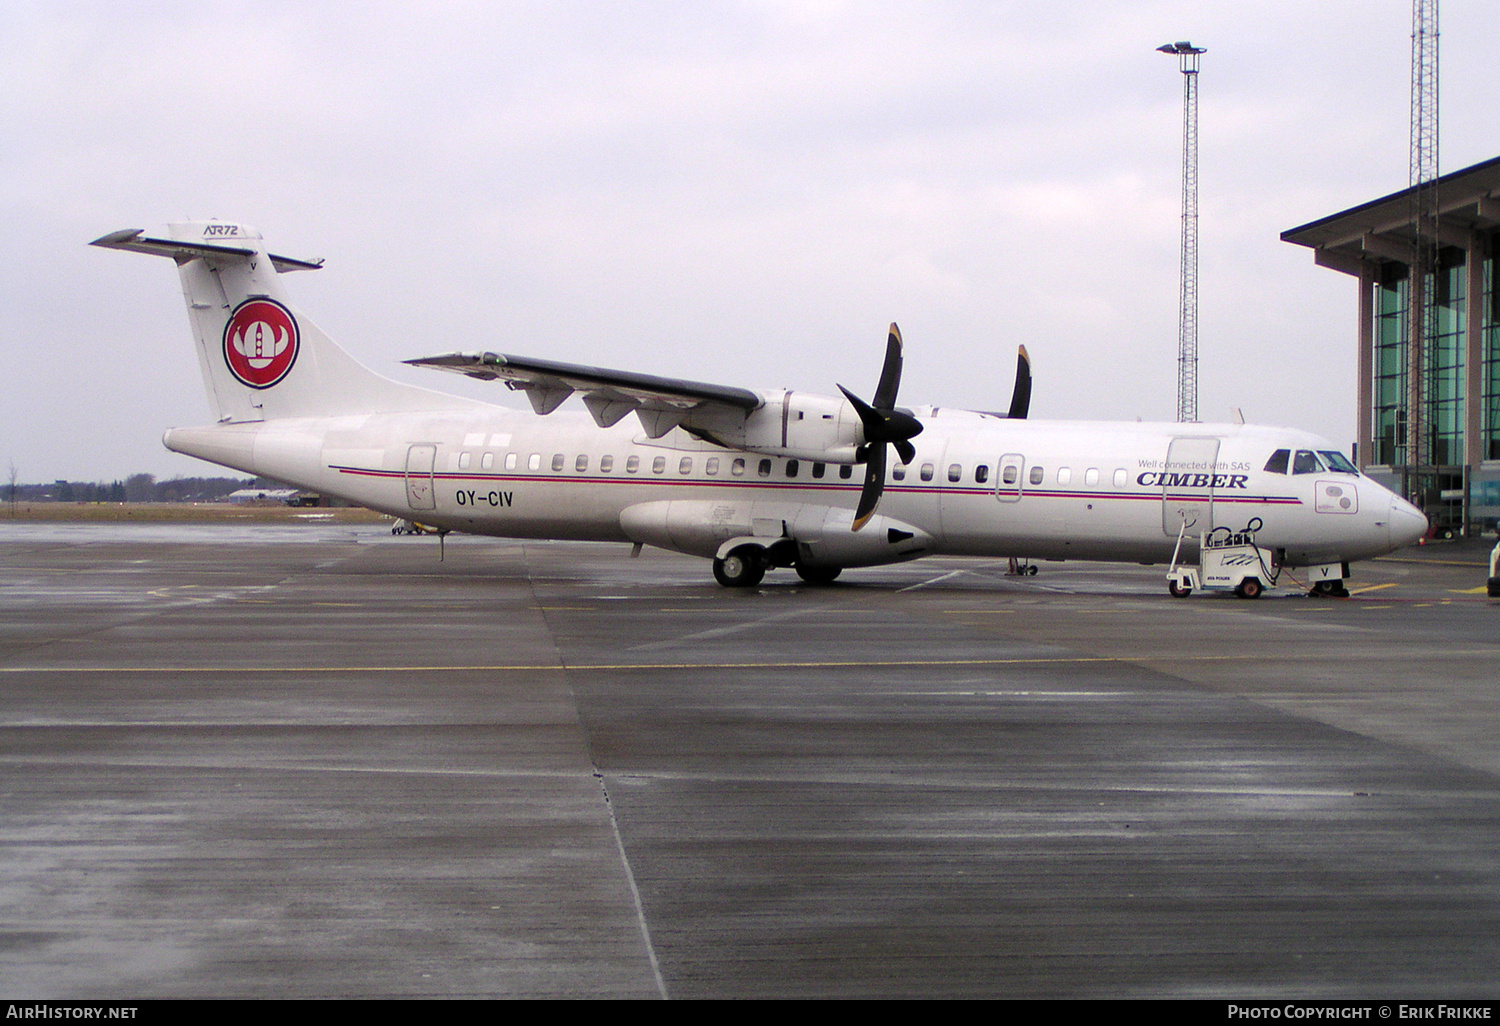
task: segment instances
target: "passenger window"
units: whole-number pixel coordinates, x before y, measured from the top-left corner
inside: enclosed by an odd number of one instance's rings
[[[1071,469],[1067,467],[1058,468],[1057,475],[1057,485],[1068,485],[1071,481]]]
[[[711,457],[706,460],[705,467],[705,473],[710,476],[716,476],[719,471],[720,462],[718,457]]]
[[[1119,467],[1114,473],[1114,485],[1117,489],[1126,487],[1128,480],[1128,470]]]
[[[1290,449],[1277,449],[1270,457],[1264,467],[1266,473],[1287,474],[1290,455]]]
[[[956,463],[949,466],[948,471],[948,480],[951,482],[959,482],[962,477],[962,465]]]
[[[799,461],[793,459],[787,461],[786,468],[786,477],[793,478],[797,476],[799,468]]]
[[[742,476],[746,468],[746,461],[742,458],[736,458],[732,461],[731,468],[731,472],[733,476]]]
[[[679,463],[679,474],[683,475],[687,475],[691,474],[693,461],[691,457],[682,457]]]
[[[586,472],[589,464],[589,456],[581,454],[575,459],[575,468],[576,472]]]
[[[495,453],[491,452],[487,452],[483,454],[481,462],[481,468],[487,470],[493,468],[494,463]]]
[[[507,470],[512,470],[516,469],[518,458],[516,453],[512,452],[507,454],[504,463],[504,468]]]
[[[892,465],[891,473],[893,481],[901,481],[905,480],[907,464],[897,463]]]
[[[1014,485],[1018,482],[1019,476],[1019,468],[1014,465],[1007,465],[1003,468],[1002,477],[1002,482],[1006,485]]]
[[[935,469],[933,464],[929,462],[921,465],[920,470],[920,479],[925,482],[931,481],[934,476]]]
[[[820,479],[825,476],[826,468],[826,464],[821,462],[813,462],[811,471],[813,479]]]
[[[976,483],[983,484],[987,483],[989,472],[989,468],[987,464],[976,465],[974,479]]]
[[[761,459],[758,465],[758,475],[761,477],[769,477],[771,473],[772,463],[771,459]]]
[[[541,454],[537,453],[534,453],[529,456],[528,463],[529,470],[536,471],[540,469],[541,463]]]
[[[1098,468],[1088,468],[1085,473],[1085,485],[1097,485],[1099,481],[1100,475]]]
[[[664,473],[667,459],[663,456],[658,456],[653,459],[652,470],[653,474],[660,474]]]
[[[1320,473],[1325,469],[1318,457],[1314,452],[1306,450],[1298,450],[1293,460],[1293,475]]]
[[[613,466],[613,455],[605,455],[601,457],[599,468],[602,473],[611,473]]]
[[[840,479],[847,480],[853,477],[853,467],[847,464],[839,466],[839,475]]]
[[[632,455],[627,458],[626,469],[627,473],[633,474],[638,472],[640,464],[640,459],[639,455]]]
[[[459,454],[458,467],[461,470],[469,468],[471,461],[471,452],[465,451]]]
[[[1040,466],[1033,466],[1029,473],[1029,483],[1032,485],[1039,485],[1043,482],[1044,476],[1044,469]]]
[[[562,471],[565,465],[565,454],[558,453],[553,456],[551,464],[551,468],[554,472],[558,472]]]

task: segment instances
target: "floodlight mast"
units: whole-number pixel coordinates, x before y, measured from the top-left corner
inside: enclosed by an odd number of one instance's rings
[[[1197,84],[1200,55],[1207,51],[1184,40],[1159,46],[1158,51],[1178,56],[1180,70],[1184,78],[1182,202],[1177,418],[1178,422],[1196,422],[1198,418],[1198,285],[1198,139]]]

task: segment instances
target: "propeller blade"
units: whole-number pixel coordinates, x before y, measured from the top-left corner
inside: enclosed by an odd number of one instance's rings
[[[904,438],[899,438],[891,442],[900,457],[903,464],[910,464],[915,458],[915,448],[913,444]]]
[[[883,444],[869,447],[864,481],[851,530],[858,531],[864,527],[872,517],[883,491],[886,461],[885,448]]]
[[[886,354],[881,374],[872,404],[875,409],[884,411],[894,407],[902,373],[903,361],[903,343],[898,325],[893,322],[890,326]]]
[[[1017,369],[1011,406],[1007,415],[1008,419],[1026,419],[1028,413],[1032,387],[1032,381],[1030,361],[1025,347],[1021,344],[1018,348]]]
[[[867,442],[876,441],[871,435],[872,430],[878,433],[884,421],[876,410],[839,383],[837,386],[845,397],[852,405],[860,419],[865,432]]]

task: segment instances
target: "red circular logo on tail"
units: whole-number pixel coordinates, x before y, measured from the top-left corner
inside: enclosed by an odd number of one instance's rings
[[[245,301],[235,309],[224,330],[223,351],[226,364],[236,379],[248,386],[259,389],[271,387],[284,378],[295,361],[300,345],[299,330],[294,317],[284,306],[270,299],[258,298]]]

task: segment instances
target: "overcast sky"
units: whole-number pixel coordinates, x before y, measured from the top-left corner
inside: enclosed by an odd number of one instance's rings
[[[161,449],[164,428],[209,420],[175,270],[167,261],[86,246],[108,231],[212,216],[258,226],[276,252],[328,262],[286,283],[302,311],[361,360],[391,376],[516,404],[504,389],[398,366],[403,358],[482,348],[758,388],[873,391],[888,322],[900,322],[908,345],[901,402],[990,409],[1008,406],[1016,344],[1026,343],[1036,371],[1033,418],[1172,419],[1175,410],[1182,87],[1175,60],[1153,48],[1183,38],[1201,46],[1201,416],[1311,428],[1347,449],[1355,424],[1355,283],[1279,240],[1279,232],[1406,186],[1411,4],[1394,0],[1222,2],[841,2],[111,3],[4,1],[0,21],[0,472],[13,460],[23,482],[212,474],[214,467]],[[1449,171],[1498,155],[1500,6],[1488,0],[1448,0],[1442,19],[1442,170]]]

